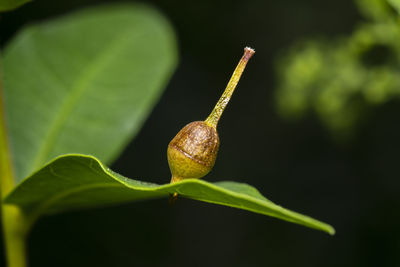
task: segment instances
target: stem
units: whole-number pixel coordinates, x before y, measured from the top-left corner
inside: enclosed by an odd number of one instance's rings
[[[2,204],[2,218],[4,238],[6,253],[8,267],[27,267],[26,256],[26,242],[27,230],[24,223],[25,219],[21,211],[17,206],[6,205]]]
[[[232,76],[228,83],[228,85],[211,113],[205,121],[205,123],[214,128],[216,128],[219,120],[233,93],[247,64],[249,60],[255,52],[252,48],[246,47],[244,49],[244,53],[242,57],[234,71]]]
[[[26,249],[25,245],[27,232],[27,228],[25,223],[25,219],[21,211],[18,207],[1,203],[1,207],[3,231],[8,267],[23,267],[27,266],[26,261]],[[2,200],[13,188],[15,184],[12,167],[11,153],[10,152],[7,137],[3,91],[2,84],[2,78],[0,74],[0,199]]]

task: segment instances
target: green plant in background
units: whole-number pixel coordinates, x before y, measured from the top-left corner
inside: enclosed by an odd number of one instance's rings
[[[43,215],[145,199],[163,197],[176,193],[184,197],[243,209],[271,216],[334,234],[333,227],[309,217],[284,209],[265,198],[254,188],[248,185],[234,182],[223,182],[211,183],[195,179],[188,179],[172,184],[159,185],[126,178],[104,166],[111,163],[138,131],[162,92],[176,65],[177,53],[175,37],[169,24],[157,11],[140,5],[119,4],[87,9],[47,22],[25,28],[5,48],[2,61],[3,81],[1,93],[0,120],[0,174],[4,238],[6,246],[9,267],[26,267],[25,246],[26,235],[36,220]]]
[[[279,59],[277,67],[278,73],[278,85],[276,93],[277,109],[282,116],[290,118],[299,118],[310,110],[314,111],[322,121],[335,135],[344,137],[350,135],[368,108],[382,104],[391,99],[400,97],[400,45],[400,19],[396,10],[400,11],[400,1],[390,0],[390,4],[384,0],[358,0],[357,4],[362,14],[370,20],[358,26],[351,36],[334,40],[311,40],[296,45],[284,56]]]

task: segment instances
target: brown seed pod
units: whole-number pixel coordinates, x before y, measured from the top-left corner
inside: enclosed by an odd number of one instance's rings
[[[195,121],[187,125],[173,138],[168,147],[167,155],[170,168],[172,175],[172,182],[185,178],[200,178],[204,176],[213,168],[219,147],[219,138],[216,129],[208,125],[203,121]]]
[[[255,52],[253,49],[246,47],[244,53],[231,78],[223,94],[209,116],[205,121],[197,121],[187,124],[172,140],[169,144],[167,152],[168,161],[172,176],[171,183],[177,182],[189,178],[201,178],[210,172],[214,165],[218,151],[220,142],[216,128],[219,120],[234,91],[248,61]],[[178,194],[174,194],[174,199]]]

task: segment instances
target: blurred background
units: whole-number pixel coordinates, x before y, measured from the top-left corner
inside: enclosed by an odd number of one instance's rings
[[[214,170],[204,178],[209,181],[232,180],[253,185],[269,199],[288,208],[332,224],[338,233],[334,236],[250,212],[180,198],[174,206],[169,206],[166,198],[108,208],[68,213],[40,219],[29,237],[29,255],[31,266],[323,266],[400,266],[400,192],[399,171],[400,126],[398,119],[400,112],[400,27],[397,11],[384,0],[334,1],[301,0],[265,1],[153,1],[148,2],[163,13],[175,28],[180,49],[180,63],[166,90],[139,134],[110,168],[126,176],[160,184],[169,182],[170,175],[166,158],[166,147],[175,134],[188,122],[205,119],[217,101],[246,46],[254,47],[256,51],[219,125],[221,147]],[[1,15],[1,47],[26,24],[45,20],[106,1],[84,0],[38,0]]]

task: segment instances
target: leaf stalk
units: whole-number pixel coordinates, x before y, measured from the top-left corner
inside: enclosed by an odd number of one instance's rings
[[[24,216],[18,207],[1,203],[1,214],[5,247],[8,267],[27,267],[26,258],[26,238],[28,230],[26,226]],[[1,68],[0,71],[0,199],[3,200],[6,195],[14,188],[15,184],[14,176],[13,172],[11,155],[7,135],[7,131],[5,115],[4,95],[2,85]]]

